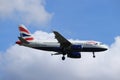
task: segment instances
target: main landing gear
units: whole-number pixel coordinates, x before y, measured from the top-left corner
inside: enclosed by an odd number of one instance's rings
[[[63,54],[62,60],[65,60],[65,56]]]
[[[53,53],[55,54],[51,54],[51,56],[55,55],[59,55],[63,53]],[[63,60],[65,60],[65,54],[63,54],[62,59]]]
[[[93,51],[93,58],[95,58],[95,53]]]

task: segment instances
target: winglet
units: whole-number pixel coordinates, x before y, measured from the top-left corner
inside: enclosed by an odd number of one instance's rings
[[[55,33],[55,37],[56,39],[59,34],[57,31],[53,31],[54,35]]]

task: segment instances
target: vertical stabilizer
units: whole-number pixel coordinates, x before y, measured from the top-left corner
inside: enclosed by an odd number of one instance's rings
[[[21,37],[27,41],[29,42],[34,40],[34,39],[30,32],[24,25],[20,25],[19,28],[20,33],[20,37]]]
[[[20,33],[20,37],[18,37],[19,39],[20,40],[16,41],[16,45],[17,44],[21,45],[23,43],[28,42],[26,43],[31,42],[34,40],[34,39],[30,32],[24,25],[20,25],[19,28]],[[23,41],[23,42],[22,43],[22,41]]]

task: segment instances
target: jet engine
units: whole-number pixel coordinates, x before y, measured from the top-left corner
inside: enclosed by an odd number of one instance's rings
[[[72,58],[81,58],[81,53],[77,52],[73,52],[68,54],[67,53],[67,57]]]

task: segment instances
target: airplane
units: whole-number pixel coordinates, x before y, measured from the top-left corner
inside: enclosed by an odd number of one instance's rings
[[[95,41],[84,41],[76,42],[72,42],[68,40],[64,37],[58,32],[57,31],[53,31],[53,32],[55,36],[55,40],[56,38],[57,42],[41,42],[35,41],[35,39],[30,32],[24,25],[20,25],[19,27],[20,35],[18,38],[20,40],[16,41],[16,44],[23,46],[24,46],[36,49],[47,51],[52,51],[57,53],[51,55],[61,55],[59,54],[63,55],[62,58],[62,60],[65,60],[65,55],[67,55],[67,57],[72,58],[81,58],[81,52],[92,52],[93,54],[93,58],[95,58],[95,52],[107,51],[106,50],[108,49],[106,45],[102,44],[101,42]]]

